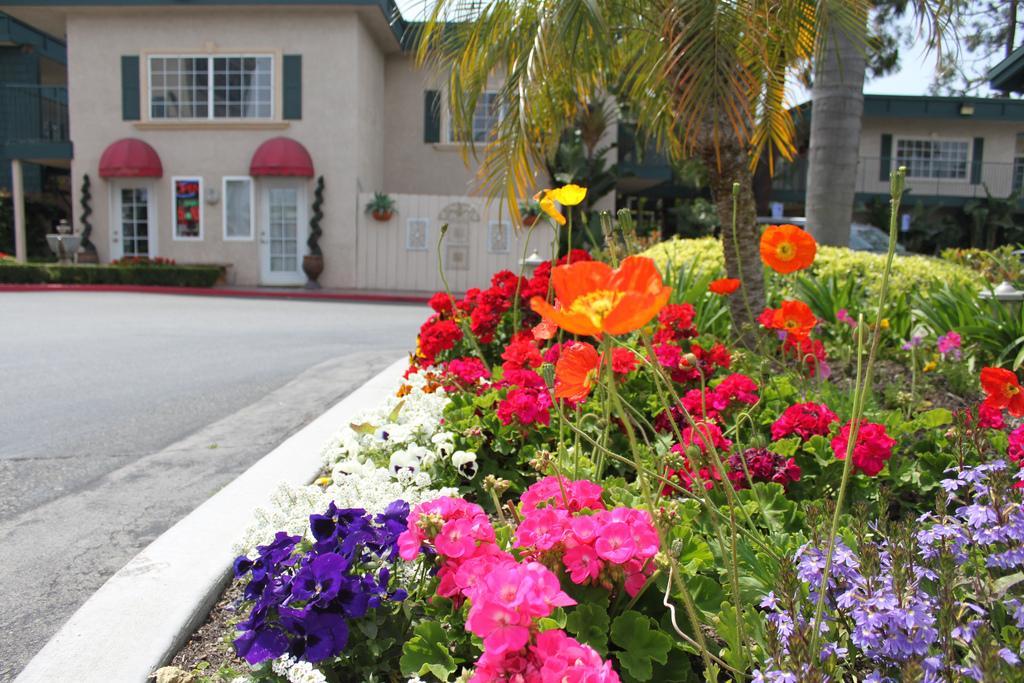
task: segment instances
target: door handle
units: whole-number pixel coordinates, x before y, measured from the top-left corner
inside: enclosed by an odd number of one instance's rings
[[[266,232],[261,231],[260,236],[260,243],[262,244],[266,244],[267,242],[266,236]]]

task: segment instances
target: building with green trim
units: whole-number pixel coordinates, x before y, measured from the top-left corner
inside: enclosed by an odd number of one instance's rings
[[[308,279],[301,266],[320,250],[324,268],[319,282],[326,287],[422,291],[441,289],[435,250],[442,223],[450,224],[442,250],[450,285],[458,291],[485,284],[493,271],[516,266],[525,246],[503,207],[474,194],[476,165],[465,158],[441,96],[444,79],[416,67],[407,49],[411,28],[390,0],[105,0],[10,0],[2,5],[9,25],[21,31],[10,38],[10,53],[42,60],[64,55],[57,95],[63,126],[23,103],[52,95],[39,70],[29,74],[10,110],[23,112],[25,133],[5,131],[4,148],[12,178],[5,186],[17,207],[29,193],[32,168],[70,167],[66,216],[77,232],[87,232],[96,261],[161,257],[184,263],[215,263],[227,266],[230,280],[239,285],[302,286]],[[485,142],[500,113],[486,92],[472,124],[474,141]],[[393,197],[397,211],[380,222],[363,209],[377,191]],[[315,201],[322,216],[320,242],[309,243]],[[543,256],[551,240],[537,232],[535,247]],[[0,70],[0,92],[7,87],[8,73]],[[17,220],[24,235],[24,211]]]

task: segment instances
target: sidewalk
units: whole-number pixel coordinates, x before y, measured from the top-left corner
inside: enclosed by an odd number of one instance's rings
[[[120,285],[17,284],[0,284],[0,292],[39,292],[62,291],[113,292],[161,294],[192,296],[206,296],[316,300],[327,300],[356,302],[405,303],[427,303],[430,296],[421,292],[370,290],[325,289],[311,290],[302,288],[242,287],[216,287],[208,288],[186,287]]]

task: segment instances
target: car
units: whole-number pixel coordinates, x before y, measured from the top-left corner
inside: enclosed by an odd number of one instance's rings
[[[878,253],[886,253],[888,249],[889,234],[878,227],[869,224],[859,223],[852,223],[850,232],[849,247],[854,250]],[[790,224],[806,229],[806,217],[773,217],[759,216],[756,221],[760,224]],[[905,254],[907,249],[897,242],[896,253]]]

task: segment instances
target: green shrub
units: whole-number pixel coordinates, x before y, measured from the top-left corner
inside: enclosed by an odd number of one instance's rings
[[[891,282],[891,297],[907,296],[911,293],[935,288],[943,283],[959,285],[977,292],[984,283],[975,271],[962,265],[926,256],[895,256]],[[878,290],[885,262],[885,255],[852,250],[844,247],[821,246],[814,264],[804,275],[814,278],[833,278],[841,287],[852,277],[870,293]],[[717,238],[707,237],[695,239],[677,239],[663,242],[647,250],[644,255],[652,257],[663,271],[677,269],[685,266],[710,271],[717,277],[724,267],[721,242]]]
[[[152,266],[68,265],[33,263],[26,264],[0,260],[0,284],[89,284],[191,287],[212,287],[221,275],[221,268],[216,266]]]

